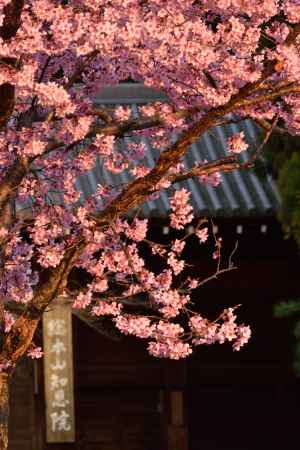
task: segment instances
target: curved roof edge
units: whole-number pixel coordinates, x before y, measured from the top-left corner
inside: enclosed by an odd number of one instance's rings
[[[168,101],[168,97],[165,93],[161,91],[145,85],[141,83],[122,83],[115,85],[109,85],[103,86],[99,92],[94,98],[95,104],[139,104],[143,104],[156,101],[164,102]]]

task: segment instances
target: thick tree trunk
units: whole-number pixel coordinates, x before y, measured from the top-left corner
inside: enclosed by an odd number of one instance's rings
[[[0,372],[0,450],[7,450],[8,446],[8,428],[9,406],[9,375],[4,372]]]

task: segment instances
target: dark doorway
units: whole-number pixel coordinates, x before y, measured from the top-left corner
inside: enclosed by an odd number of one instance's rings
[[[161,427],[159,409],[159,390],[123,389],[114,389],[82,390],[79,394],[77,401],[77,405],[79,412],[79,421],[78,425],[79,433],[79,444],[78,448],[86,450],[160,450],[161,446]]]
[[[299,385],[282,386],[270,385],[236,385],[221,386],[202,386],[198,389],[193,388],[189,393],[188,402],[190,433],[190,450],[263,450],[267,449],[278,450],[295,450],[298,439],[298,424],[300,416],[300,406],[298,401],[300,392]]]

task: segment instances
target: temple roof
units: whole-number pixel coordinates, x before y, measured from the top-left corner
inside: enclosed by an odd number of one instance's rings
[[[222,182],[218,187],[213,187],[202,184],[197,177],[173,186],[177,189],[185,186],[191,193],[191,201],[194,207],[194,216],[227,217],[247,217],[256,216],[260,217],[271,216],[275,214],[280,204],[280,198],[274,181],[270,174],[259,178],[253,169],[245,169],[221,174]],[[243,152],[240,156],[242,163],[249,159],[249,155],[260,138],[258,132],[251,121],[247,120],[234,124],[218,126],[203,135],[195,144],[191,145],[183,161],[186,169],[191,168],[198,162],[205,160],[209,161],[229,156],[226,147],[226,138],[235,133],[243,131],[249,144],[249,152]],[[139,105],[155,101],[167,101],[167,97],[160,92],[140,84],[125,83],[117,86],[109,86],[103,89],[95,99],[95,104],[115,107],[119,105],[127,105],[131,108],[133,117],[139,117]],[[82,193],[82,202],[95,191],[98,184],[111,185],[127,184],[131,179],[129,173],[125,171],[118,175],[114,175],[105,169],[99,159],[95,168],[77,180],[77,187]],[[167,218],[170,207],[168,197],[168,193],[164,190],[158,200],[145,202],[140,208],[140,215],[146,217]],[[152,167],[159,154],[157,150],[151,148],[147,138],[142,138],[147,148],[146,156],[147,166]],[[125,137],[123,141],[125,146],[131,142],[132,138]]]

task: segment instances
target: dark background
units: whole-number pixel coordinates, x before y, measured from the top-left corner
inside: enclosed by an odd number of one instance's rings
[[[229,344],[198,347],[187,361],[174,362],[157,360],[147,355],[145,342],[126,337],[117,343],[97,333],[74,316],[74,359],[76,422],[76,444],[45,444],[43,376],[42,361],[23,360],[12,384],[10,442],[10,450],[70,449],[101,450],[263,450],[294,450],[299,439],[298,428],[300,417],[300,383],[293,373],[293,350],[292,321],[273,317],[274,304],[280,301],[300,296],[298,252],[293,242],[284,240],[278,224],[274,219],[259,220],[218,221],[219,235],[223,236],[225,257],[231,252],[238,238],[239,244],[233,260],[239,268],[203,286],[197,293],[197,309],[213,320],[224,307],[242,304],[238,311],[239,321],[251,325],[253,333],[251,340],[240,352],[233,352]],[[184,428],[188,444],[184,448],[173,442],[170,436],[177,431],[170,427],[170,391],[182,391],[184,398]],[[191,238],[186,252],[195,267],[190,272],[204,278],[213,272],[215,264],[208,249],[201,250]],[[153,239],[168,240],[171,236],[161,236],[161,225],[153,224]],[[237,236],[236,227],[239,223],[243,225],[243,234]],[[267,233],[261,233],[261,223],[268,224]]]

